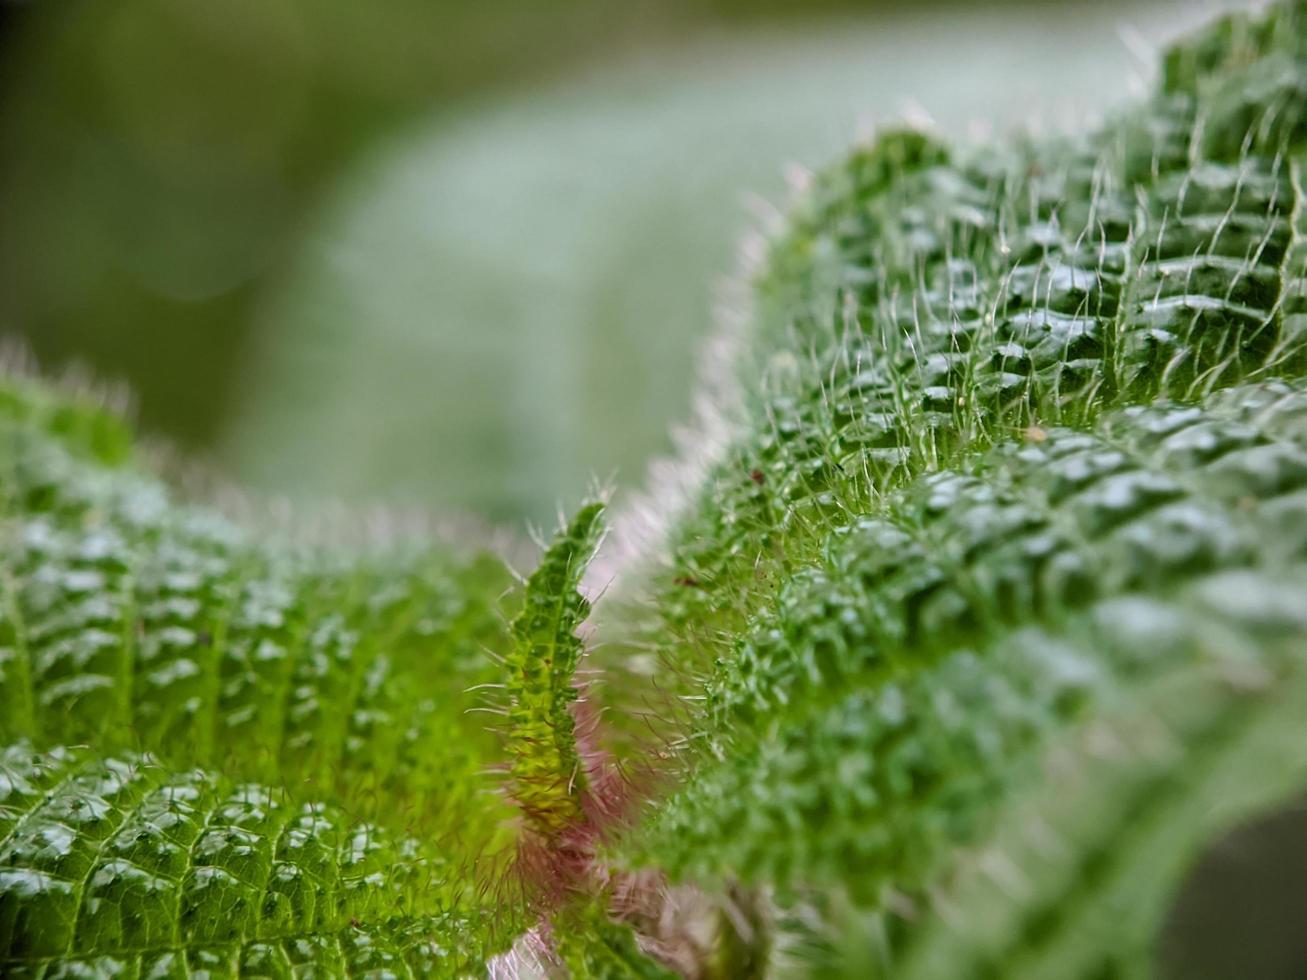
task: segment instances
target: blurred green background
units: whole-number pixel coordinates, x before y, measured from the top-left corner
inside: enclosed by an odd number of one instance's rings
[[[741,234],[761,221],[750,200],[784,204],[786,167],[819,165],[883,121],[928,116],[953,138],[969,138],[980,124],[1068,128],[1111,109],[1148,79],[1154,47],[1211,14],[1217,2],[967,4],[662,0],[446,3],[429,0],[140,0],[0,3],[0,332],[22,335],[49,368],[75,359],[136,389],[143,425],[255,490],[313,499],[382,500],[520,524],[577,498],[593,475],[638,485],[650,455],[667,450],[669,425],[688,417],[695,358]]]

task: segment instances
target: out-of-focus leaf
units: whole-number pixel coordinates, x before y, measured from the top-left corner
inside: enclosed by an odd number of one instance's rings
[[[756,223],[746,195],[782,201],[787,164],[819,164],[872,124],[919,104],[947,130],[962,131],[973,121],[1068,128],[1110,107],[1152,70],[1118,36],[1122,23],[1154,42],[1201,18],[1207,4],[1163,4],[1111,7],[957,10],[946,17],[909,14],[696,42],[670,57],[612,65],[557,87],[417,129],[360,167],[325,214],[299,267],[266,307],[242,413],[231,432],[226,453],[244,480],[279,491],[403,499],[482,511],[498,518],[548,518],[557,501],[579,499],[592,474],[636,484],[650,455],[667,449],[668,423],[687,416],[695,355],[712,319],[715,289],[732,271],[739,234]]]

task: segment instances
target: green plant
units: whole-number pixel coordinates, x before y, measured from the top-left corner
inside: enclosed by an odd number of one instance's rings
[[[140,473],[122,424],[98,408],[13,380],[2,390],[4,605],[0,623],[0,732],[7,744],[0,769],[0,957],[7,974],[173,975],[187,970],[287,975],[295,963],[353,972],[405,962],[420,973],[455,973],[481,960],[488,937],[513,929],[511,913],[477,921],[510,812],[482,783],[496,743],[462,708],[464,689],[496,676],[481,648],[503,635],[496,600],[510,582],[500,562],[485,556],[459,560],[423,551],[342,560],[325,548],[267,547],[211,513],[170,502],[159,482]]]
[[[11,975],[286,975],[305,962],[327,973],[555,972],[575,975],[1134,976],[1150,972],[1159,926],[1194,856],[1236,822],[1306,788],[1307,628],[1307,259],[1301,152],[1307,131],[1307,4],[1224,20],[1168,53],[1159,93],[1094,136],[959,153],[916,131],[891,132],[816,179],[770,244],[756,279],[756,310],[718,404],[731,435],[686,481],[697,488],[666,518],[655,548],[628,556],[598,618],[602,637],[581,673],[582,570],[600,535],[601,505],[582,506],[507,609],[498,562],[426,552],[349,553],[255,541],[208,511],[177,504],[133,459],[129,436],[111,414],[18,380],[0,398],[4,549],[0,698],[6,751],[0,797],[0,961]],[[467,709],[482,703],[499,722],[489,734]]]

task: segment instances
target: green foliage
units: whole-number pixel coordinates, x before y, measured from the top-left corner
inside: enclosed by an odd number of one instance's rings
[[[889,133],[818,178],[771,247],[757,283],[758,314],[742,355],[740,431],[671,538],[669,561],[650,570],[657,610],[632,627],[634,640],[657,647],[695,711],[676,734],[685,742],[681,788],[649,809],[624,854],[716,893],[741,882],[773,924],[778,967],[855,976],[1102,976],[1145,972],[1168,904],[1195,855],[1234,820],[1304,789],[1300,712],[1307,601],[1307,391],[1303,387],[1307,265],[1302,178],[1307,42],[1302,5],[1286,4],[1260,19],[1229,18],[1169,54],[1161,92],[1092,136],[991,150],[951,151],[919,132]],[[652,697],[636,673],[613,683],[615,700]]]
[[[736,431],[671,529],[665,551],[627,569],[603,624],[610,649],[593,651],[611,707],[658,704],[668,691],[687,707],[661,718],[615,710],[577,745],[575,677],[589,605],[578,582],[600,534],[602,506],[587,503],[544,553],[507,630],[498,615],[505,574],[498,561],[415,548],[357,553],[258,540],[209,511],[178,503],[134,461],[125,429],[106,411],[14,380],[0,391],[0,737],[0,968],[8,975],[460,974],[539,963],[571,976],[660,976],[673,966],[712,975],[1103,977],[1148,974],[1159,929],[1193,858],[1235,823],[1307,789],[1307,212],[1303,209],[1307,4],[1224,21],[1169,54],[1159,94],[1090,137],[959,153],[916,131],[891,132],[815,180],[758,271],[756,318],[740,352]],[[506,693],[504,743],[477,727],[467,691],[499,687]],[[667,742],[642,757],[604,758],[647,723]],[[649,677],[649,649],[669,668]]]
[[[561,530],[527,583],[522,609],[511,625],[513,648],[504,665],[508,705],[507,728],[514,796],[534,829],[549,839],[582,820],[581,801],[587,782],[577,750],[571,709],[578,696],[572,681],[583,649],[576,631],[589,615],[590,603],[578,591],[579,580],[600,539],[603,504],[591,503],[582,507],[567,527]]]
[[[20,742],[0,755],[0,776],[6,793],[0,809],[0,946],[5,976],[295,976],[318,971],[327,975],[408,974],[420,976],[459,976],[477,967],[482,946],[471,923],[457,913],[450,864],[439,852],[319,802],[298,803],[285,791],[232,781],[200,770],[168,770],[147,756],[95,758],[60,748],[41,753]]]
[[[476,893],[500,883],[512,809],[487,786],[483,770],[498,760],[498,742],[467,714],[466,688],[497,676],[483,649],[504,643],[498,598],[509,582],[502,564],[488,556],[460,558],[418,549],[349,555],[334,550],[263,543],[209,511],[172,502],[165,488],[132,464],[123,425],[109,413],[12,379],[0,394],[0,588],[0,735],[8,745],[0,789],[0,973],[40,975],[80,963],[94,976],[109,972],[111,960],[132,975],[185,975],[190,972],[289,974],[294,964],[316,964],[331,973],[377,969],[458,974],[516,930],[511,904],[489,920]]]
[[[569,910],[568,914],[556,918],[558,958],[571,977],[602,977],[611,980],[671,980],[678,975],[661,967],[639,950],[633,929],[628,925],[612,921],[600,905],[591,903]]]

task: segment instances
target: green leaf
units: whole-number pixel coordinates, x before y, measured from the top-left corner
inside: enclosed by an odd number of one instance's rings
[[[0,970],[12,978],[60,975],[290,977],[307,971],[350,976],[375,971],[418,976],[461,976],[476,968],[481,956],[472,925],[458,913],[451,864],[438,850],[355,819],[329,804],[296,801],[287,792],[226,779],[204,771],[171,772],[146,756],[95,758],[80,750],[37,751],[20,742],[0,755]]]
[[[505,570],[496,560],[426,547],[351,550],[269,540],[175,497],[139,467],[113,414],[17,380],[0,386],[0,965],[5,975],[466,974],[519,941],[578,976],[660,976],[647,952],[723,975],[764,970],[835,976],[1138,976],[1152,967],[1157,934],[1188,867],[1232,825],[1307,788],[1307,210],[1304,199],[1307,4],[1281,4],[1260,17],[1228,19],[1169,56],[1160,93],[1090,137],[956,150],[915,131],[892,131],[819,177],[773,241],[757,282],[757,317],[739,355],[739,436],[720,453],[656,559],[627,575],[611,616],[605,698],[674,703],[655,760],[673,765],[637,811],[588,805],[605,758],[576,733],[578,630],[591,612],[579,581],[601,533],[603,505],[586,503],[545,552],[506,631],[499,617]],[[476,725],[466,691],[498,684],[506,690],[506,746]],[[479,775],[507,769],[511,802]],[[514,839],[513,803],[526,818],[529,847]],[[650,649],[673,669],[650,674]],[[481,650],[507,650],[499,668]]]
[[[511,624],[513,645],[505,663],[508,710],[507,740],[511,763],[512,794],[534,830],[549,840],[582,820],[586,778],[577,750],[571,706],[577,699],[574,675],[583,647],[575,632],[589,614],[590,604],[577,588],[602,531],[603,504],[595,502],[583,506],[553,541],[527,583],[522,610]]]
[[[488,555],[458,555],[426,547],[346,548],[298,544],[241,530],[212,511],[177,503],[168,489],[133,463],[126,429],[110,412],[23,380],[0,384],[0,738],[6,746],[0,804],[0,972],[178,975],[263,971],[286,976],[297,963],[337,974],[356,969],[459,974],[511,940],[526,917],[520,903],[500,902],[494,921],[479,915],[481,895],[503,882],[513,842],[512,810],[482,775],[500,758],[497,741],[468,714],[467,688],[493,678],[495,667],[482,653],[504,637],[498,597],[510,581],[502,563]]]
[[[572,977],[602,977],[608,980],[672,980],[678,975],[660,966],[639,949],[634,931],[630,925],[612,921],[599,902],[573,907],[553,921],[558,936],[557,947],[558,958]]]
[[[1146,972],[1171,900],[1197,856],[1235,822],[1307,788],[1300,717],[1307,601],[1307,224],[1303,217],[1307,32],[1302,4],[1282,4],[1260,18],[1231,18],[1169,56],[1164,91],[1089,137],[947,151],[915,132],[891,132],[818,177],[770,248],[756,284],[759,311],[740,352],[741,428],[670,535],[670,559],[627,593],[634,602],[626,648],[610,635],[603,665],[620,678],[623,653],[641,654],[618,686],[624,703],[654,702],[668,686],[692,711],[668,727],[682,749],[678,785],[629,833],[622,857],[720,895],[742,883],[781,963],[825,976],[1102,976]],[[647,681],[650,646],[670,669]]]

